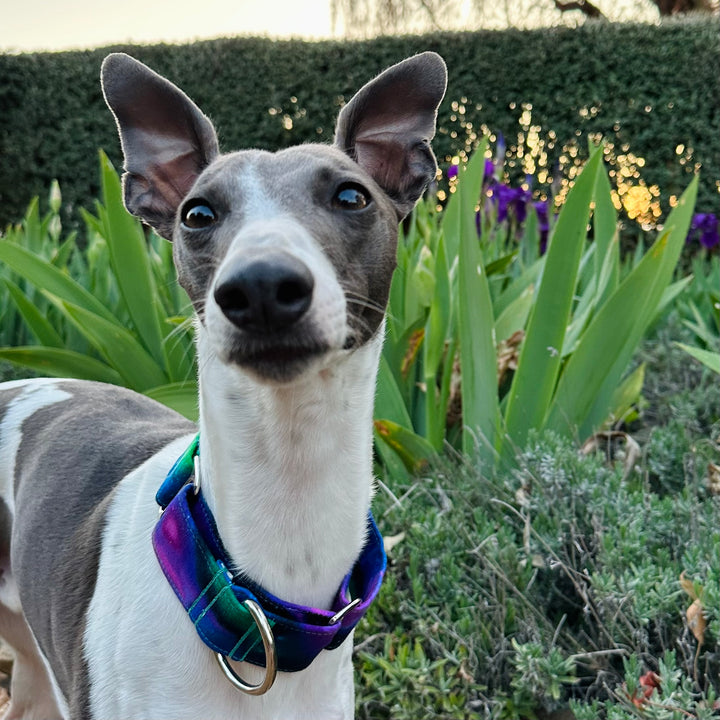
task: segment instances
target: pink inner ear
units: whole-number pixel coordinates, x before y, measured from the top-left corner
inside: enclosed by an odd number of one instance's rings
[[[137,126],[126,128],[125,145],[133,148],[132,154],[126,154],[126,168],[129,179],[126,189],[126,201],[131,212],[147,220],[164,217],[166,223],[171,223],[179,204],[188,193],[197,178],[200,171],[198,153],[197,149],[188,138],[165,133],[157,132]]]
[[[409,170],[407,159],[407,150],[403,143],[398,141],[397,138],[378,136],[377,139],[357,141],[355,145],[355,154],[357,163],[366,170],[377,183],[391,194],[401,194],[407,182]]]

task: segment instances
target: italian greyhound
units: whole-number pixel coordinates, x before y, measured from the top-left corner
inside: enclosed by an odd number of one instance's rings
[[[441,57],[428,51],[394,65],[363,87],[339,113],[333,145],[305,144],[273,153],[253,149],[220,155],[214,125],[178,87],[126,54],[110,54],[101,66],[104,96],[117,122],[124,158],[123,192],[127,209],[172,242],[178,278],[194,306],[199,375],[199,427],[146,397],[121,388],[80,380],[36,379],[0,385],[0,632],[15,651],[8,718],[193,719],[319,720],[354,717],[351,633],[378,588],[384,567],[383,544],[369,512],[372,490],[372,412],[387,300],[396,258],[397,229],[437,172],[430,143],[446,85],[446,69]]]

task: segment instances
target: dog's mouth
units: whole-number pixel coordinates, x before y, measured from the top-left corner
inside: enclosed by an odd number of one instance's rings
[[[294,380],[313,363],[329,352],[330,348],[326,343],[308,339],[303,341],[275,340],[266,339],[261,342],[238,341],[232,345],[225,358],[226,362],[237,366],[264,380],[279,382],[288,382]]]

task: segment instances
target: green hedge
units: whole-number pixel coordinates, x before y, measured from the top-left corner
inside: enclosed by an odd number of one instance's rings
[[[523,109],[532,104],[532,125],[540,127],[539,137],[546,141],[544,163],[551,171],[564,155],[563,172],[586,155],[586,133],[601,133],[614,143],[614,155],[631,153],[645,160],[634,163],[647,186],[658,185],[665,200],[685,188],[696,162],[703,167],[698,211],[716,211],[720,178],[720,24],[716,19],[671,21],[661,25],[589,23],[578,29],[556,28],[528,31],[490,31],[382,38],[361,42],[317,42],[226,39],[183,45],[116,47],[78,52],[0,55],[0,227],[19,218],[32,195],[45,194],[53,177],[59,179],[69,209],[74,204],[89,205],[98,194],[95,151],[102,146],[117,165],[121,161],[112,118],[102,102],[98,78],[100,62],[107,52],[124,49],[183,87],[215,121],[225,150],[251,146],[272,149],[304,141],[329,141],[338,107],[372,74],[408,55],[428,48],[440,52],[449,64],[450,86],[440,114],[440,131],[435,147],[441,161],[461,152],[472,142],[472,133],[484,127],[504,134],[511,154],[519,134]],[[577,146],[568,153],[561,148],[569,143]],[[685,145],[684,153],[676,154],[677,145]]]

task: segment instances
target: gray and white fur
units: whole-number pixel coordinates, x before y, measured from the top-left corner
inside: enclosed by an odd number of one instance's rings
[[[437,170],[430,144],[446,82],[446,69],[439,55],[425,52],[393,66],[362,88],[340,112],[333,146],[307,144],[272,153],[250,150],[221,155],[213,125],[180,89],[131,57],[115,53],[104,60],[101,77],[106,100],[116,119],[125,158],[124,197],[127,208],[172,242],[179,279],[196,311],[203,491],[235,567],[277,596],[301,604],[327,608],[362,548],[372,489],[372,412],[385,309],[395,262],[398,222],[409,212]],[[154,495],[171,466],[197,432],[196,425],[146,397],[121,388],[77,380],[41,379],[0,384],[0,633],[16,651],[7,719],[94,718],[100,720],[230,718],[319,720],[353,717],[352,640],[319,656],[304,672],[280,674],[270,692],[259,697],[245,696],[228,683],[169,586],[155,558],[150,539],[158,515]],[[262,677],[263,669],[236,663],[233,668],[251,683]]]

